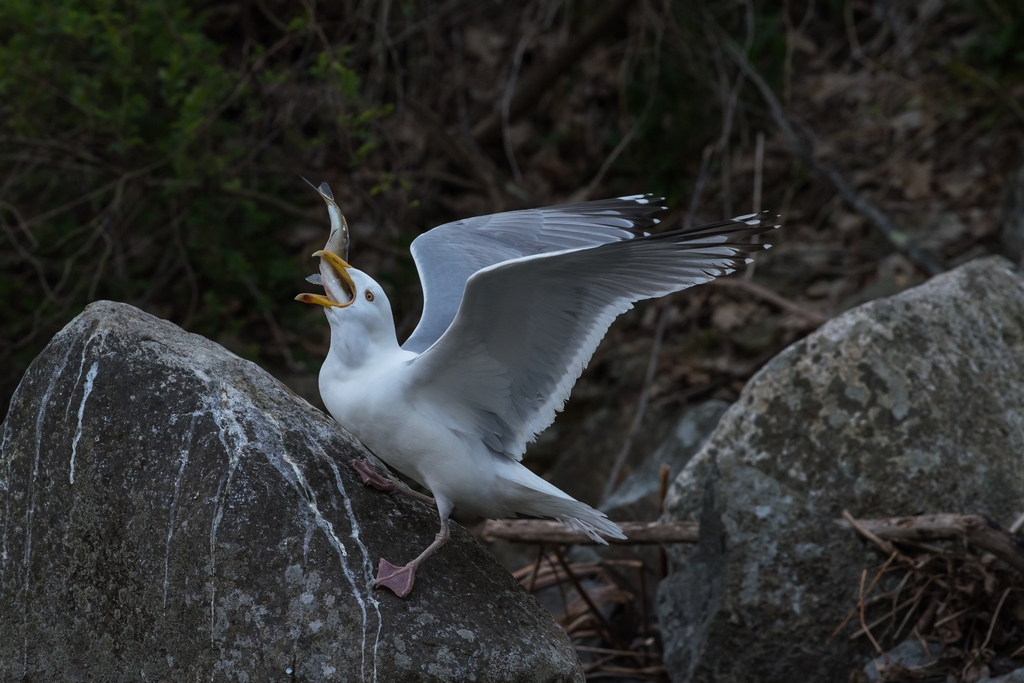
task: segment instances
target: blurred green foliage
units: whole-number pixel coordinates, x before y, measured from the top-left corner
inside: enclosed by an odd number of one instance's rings
[[[673,208],[691,207],[700,167],[707,182],[696,211],[710,218],[749,209],[749,187],[728,189],[731,159],[761,131],[771,137],[774,126],[757,89],[742,79],[720,43],[725,35],[742,47],[782,100],[791,84],[796,32],[805,31],[819,69],[847,69],[857,32],[887,69],[901,70],[895,32],[942,24],[944,66],[958,78],[939,95],[957,111],[965,89],[993,123],[1024,114],[1007,91],[1024,76],[1024,4],[1016,0],[947,0],[938,19],[920,19],[929,2],[822,0],[637,3],[619,26],[536,108],[517,151],[526,181],[516,186],[502,145],[472,147],[473,164],[444,152],[452,147],[406,108],[392,117],[392,105],[415,102],[438,118],[449,135],[467,132],[499,102],[519,40],[536,29],[522,73],[541,67],[550,46],[577,34],[602,0],[528,2],[310,3],[303,0],[203,3],[192,0],[6,0],[0,4],[0,416],[21,374],[49,338],[92,300],[123,300],[228,345],[231,350],[279,371],[311,373],[323,351],[324,316],[290,301],[310,266],[308,246],[327,234],[323,204],[298,177],[332,181],[362,213],[364,232],[353,240],[383,283],[391,287],[400,330],[409,333],[417,315],[417,280],[405,248],[419,230],[456,217],[568,198],[591,181],[620,144],[624,149],[591,197],[655,191]],[[814,182],[805,168],[789,164],[788,196]]]
[[[968,10],[980,23],[964,36],[960,49],[966,61],[984,70],[986,74],[995,79],[1002,79],[1009,76],[1019,79],[1024,71],[1024,4],[1018,0],[956,0],[955,4]]]
[[[282,248],[287,238],[282,232],[304,210],[280,199],[291,194],[313,208],[319,200],[298,180],[299,171],[322,167],[327,155],[356,164],[375,143],[369,126],[390,110],[360,105],[360,78],[348,63],[349,53],[314,39],[313,17],[298,15],[283,30],[244,36],[211,37],[211,13],[186,0],[8,0],[0,4],[0,240],[0,365],[4,384],[16,378],[53,332],[92,300],[107,298],[130,302],[208,336],[229,335],[254,318],[283,317],[276,325],[287,327],[290,316],[309,315],[299,306],[285,306],[302,275],[296,255]],[[278,351],[299,366],[278,343]]]

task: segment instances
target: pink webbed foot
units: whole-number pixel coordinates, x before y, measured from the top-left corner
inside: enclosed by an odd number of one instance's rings
[[[365,459],[351,461],[350,466],[356,470],[365,485],[370,486],[378,490],[388,492],[393,492],[399,487],[393,481],[377,472],[369,460]]]
[[[375,588],[388,588],[399,597],[403,598],[409,595],[412,591],[415,579],[415,567],[413,563],[403,566],[395,566],[385,559],[381,557],[377,574]]]

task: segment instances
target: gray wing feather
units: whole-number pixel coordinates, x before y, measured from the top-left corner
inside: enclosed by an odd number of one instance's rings
[[[521,257],[598,245],[643,236],[645,230],[659,222],[650,215],[664,209],[649,194],[544,208],[508,212],[466,219],[442,225],[416,238],[410,247],[419,273],[424,297],[424,308],[419,325],[401,348],[418,353],[424,351],[444,333],[456,315],[468,280],[477,271],[501,262]]]
[[[492,449],[520,461],[527,442],[551,423],[613,320],[638,300],[666,295],[732,272],[754,251],[767,247],[738,241],[774,228],[748,216],[730,221],[563,252],[541,254],[497,264],[470,276],[462,303],[451,326],[436,343],[411,362],[411,388],[450,428],[478,437]]]

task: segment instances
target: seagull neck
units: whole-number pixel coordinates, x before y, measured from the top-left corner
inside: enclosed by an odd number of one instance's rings
[[[330,349],[326,360],[329,364],[340,367],[349,373],[380,365],[390,359],[398,356],[402,353],[393,328],[389,330],[380,330],[373,334],[362,331],[358,333],[351,330],[333,330]]]

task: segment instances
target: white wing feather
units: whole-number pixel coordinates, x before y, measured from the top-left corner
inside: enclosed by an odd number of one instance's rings
[[[600,246],[534,255],[486,267],[469,278],[456,318],[438,341],[410,363],[410,389],[451,428],[482,440],[492,449],[520,461],[528,441],[551,424],[612,321],[638,300],[666,295],[732,272],[751,252],[768,246],[739,243],[736,239],[773,229],[749,215],[721,223],[604,244]]]
[[[421,352],[435,342],[450,325],[459,308],[467,280],[478,270],[502,262],[527,256],[592,246],[637,237],[659,221],[649,216],[663,209],[648,194],[584,203],[508,212],[471,218],[442,225],[419,236],[410,247],[418,270],[424,297],[424,310],[417,328],[402,346],[406,351]]]

